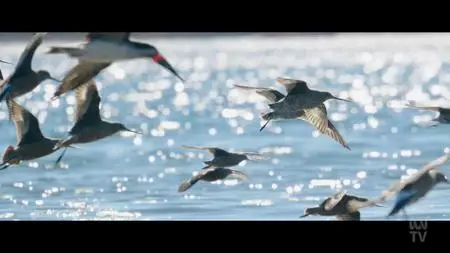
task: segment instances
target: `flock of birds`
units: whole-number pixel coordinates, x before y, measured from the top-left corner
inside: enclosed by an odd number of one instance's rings
[[[63,149],[55,164],[60,162],[68,148],[76,148],[75,144],[89,143],[103,139],[121,131],[127,131],[139,134],[143,134],[127,128],[124,124],[104,121],[101,116],[99,107],[101,100],[94,78],[113,63],[117,61],[149,57],[184,82],[175,70],[154,46],[129,40],[130,33],[87,33],[86,42],[76,47],[51,47],[47,54],[66,54],[72,58],[78,59],[78,64],[68,71],[63,80],[54,79],[47,70],[32,70],[32,61],[35,51],[42,43],[46,33],[35,33],[18,60],[12,73],[5,80],[0,70],[0,102],[6,101],[10,120],[15,124],[17,141],[16,148],[10,145],[6,148],[0,166],[0,171],[12,165],[18,165],[22,161],[28,161],[52,154],[58,150]],[[450,154],[446,154],[423,166],[421,170],[411,175],[406,180],[400,180],[377,198],[370,199],[351,195],[343,190],[324,200],[319,206],[305,209],[304,217],[311,215],[334,216],[341,220],[361,220],[359,209],[371,206],[381,206],[380,203],[396,196],[393,208],[387,216],[392,216],[402,211],[407,219],[405,208],[421,199],[439,183],[450,183],[445,175],[436,169],[450,159]],[[285,95],[274,89],[235,84],[235,88],[247,91],[253,91],[267,99],[270,112],[261,114],[261,118],[267,122],[260,128],[261,132],[271,120],[303,120],[315,127],[320,133],[330,137],[346,149],[351,150],[349,146],[336,128],[328,118],[324,103],[331,98],[347,102],[352,101],[337,97],[328,92],[319,91],[310,89],[305,81],[279,77],[276,81],[285,87]],[[51,100],[57,99],[66,93],[74,91],[76,99],[75,123],[64,140],[45,137],[41,131],[36,117],[13,99],[33,91],[42,82],[48,79],[60,83]],[[264,158],[261,153],[235,153],[216,147],[183,146],[183,148],[209,151],[213,156],[213,160],[204,162],[205,166],[194,176],[179,185],[178,192],[184,192],[200,181],[215,181],[231,177],[243,180],[249,179],[246,174],[229,168],[236,166],[245,160],[254,161],[253,158]],[[435,107],[421,107],[411,102],[409,107],[440,112],[439,117],[432,121],[440,123],[450,123],[450,109]],[[3,64],[12,64],[1,60]]]

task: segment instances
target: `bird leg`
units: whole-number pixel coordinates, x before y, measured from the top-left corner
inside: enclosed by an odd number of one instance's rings
[[[410,220],[408,218],[408,216],[406,212],[405,209],[402,209],[403,214],[406,220]]]

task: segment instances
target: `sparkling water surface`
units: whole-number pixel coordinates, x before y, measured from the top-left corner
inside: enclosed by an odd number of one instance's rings
[[[142,131],[144,136],[124,133],[68,151],[60,167],[53,166],[60,152],[0,171],[0,220],[101,220],[105,219],[162,220],[297,220],[305,208],[317,205],[325,198],[339,190],[369,198],[377,197],[394,182],[448,151],[450,126],[429,127],[429,121],[436,115],[431,112],[404,109],[404,101],[411,100],[449,106],[450,94],[450,34],[413,35],[361,34],[340,34],[335,36],[313,37],[279,37],[249,36],[185,38],[148,38],[143,40],[156,46],[187,81],[182,83],[164,69],[147,59],[115,63],[96,78],[102,99],[101,112],[104,119],[123,122],[128,127]],[[282,86],[274,83],[277,76],[303,79],[314,89],[329,91],[340,97],[352,99],[355,103],[336,101],[325,102],[330,118],[353,150],[348,151],[328,137],[319,135],[308,123],[301,121],[275,121],[261,132],[259,114],[268,111],[264,99],[249,92],[233,89],[233,83],[276,88],[284,93]],[[241,163],[236,169],[249,174],[249,181],[224,180],[212,183],[200,182],[185,193],[177,193],[178,185],[202,167],[202,162],[211,159],[210,153],[181,149],[182,145],[214,146],[237,151],[264,152],[268,160]],[[75,100],[72,92],[51,103],[47,102],[56,88],[56,83],[48,79],[33,91],[17,100],[38,117],[43,133],[50,137],[65,137],[72,124]],[[450,216],[449,185],[438,185],[426,198],[407,209],[409,218],[447,220]],[[68,42],[44,41],[36,54],[32,68],[49,70],[54,77],[61,79],[76,61],[63,55],[44,55],[49,46]],[[16,143],[14,124],[9,121],[5,103],[0,105],[1,150]],[[26,41],[0,42],[0,59],[16,63]],[[383,207],[372,207],[361,210],[363,220],[384,220],[392,205],[392,200]],[[4,77],[11,73],[12,65],[0,64]],[[303,220],[326,220],[335,218],[312,216]],[[449,174],[450,165],[444,165],[440,170]]]

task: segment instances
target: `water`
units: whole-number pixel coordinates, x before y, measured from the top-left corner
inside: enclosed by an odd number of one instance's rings
[[[144,132],[143,136],[128,134],[117,135],[99,142],[83,145],[77,150],[69,150],[61,167],[52,167],[59,153],[13,167],[0,173],[0,218],[26,220],[73,219],[206,220],[217,219],[296,220],[306,207],[313,206],[340,189],[369,198],[375,197],[401,177],[443,154],[448,144],[448,126],[426,127],[427,121],[434,117],[433,113],[401,108],[405,100],[433,101],[444,105],[450,96],[450,35],[405,35],[340,35],[332,37],[260,37],[160,38],[151,40],[187,81],[184,85],[159,66],[147,60],[138,60],[114,64],[97,78],[102,100],[102,114],[104,118],[125,123],[129,127]],[[355,100],[354,105],[336,101],[326,103],[330,117],[352,149],[348,151],[329,138],[318,134],[309,124],[299,121],[272,122],[263,132],[259,132],[259,114],[267,110],[264,100],[253,94],[232,89],[233,82],[240,82],[285,90],[273,80],[279,75],[305,79],[313,89],[327,90],[339,96]],[[185,193],[177,193],[177,186],[203,166],[202,162],[211,158],[207,152],[183,150],[180,145],[214,146],[242,151],[264,152],[270,159],[263,161],[242,163],[237,169],[248,174],[250,178],[244,182],[229,180],[214,183],[200,182]],[[54,81],[46,81],[33,92],[17,100],[40,119],[43,134],[53,137],[64,137],[72,122],[74,99],[72,92],[50,105],[46,103],[56,87]],[[407,209],[411,219],[449,219],[450,213],[448,185],[440,185],[424,199]],[[62,42],[46,41],[38,50],[32,66],[36,69],[47,69],[58,79],[76,62],[64,56],[43,55],[49,45]],[[14,125],[7,120],[6,105],[0,106],[0,138],[3,148],[16,143]],[[3,42],[0,48],[1,59],[15,62],[26,43],[21,42]],[[393,203],[388,201],[385,206],[362,209],[362,220],[383,220]],[[12,70],[11,66],[2,64],[1,69],[6,77]],[[335,217],[309,217],[304,220],[327,220]],[[441,169],[448,172],[448,165]]]

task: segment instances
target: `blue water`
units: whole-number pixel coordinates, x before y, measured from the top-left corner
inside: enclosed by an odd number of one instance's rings
[[[146,59],[117,63],[98,76],[97,81],[102,99],[101,111],[104,118],[123,123],[144,133],[143,137],[125,133],[94,143],[80,145],[80,149],[68,151],[61,167],[52,166],[60,152],[1,171],[0,180],[0,218],[25,220],[82,219],[192,220],[239,219],[264,220],[297,220],[305,208],[317,205],[325,198],[341,189],[363,197],[374,198],[397,180],[441,155],[449,147],[448,126],[426,127],[427,122],[434,117],[434,113],[403,109],[404,100],[428,101],[445,105],[450,96],[450,35],[366,35],[360,34],[329,37],[262,37],[154,38],[146,40],[159,49],[187,81],[183,84],[159,66]],[[279,75],[307,80],[311,88],[329,91],[338,96],[352,99],[356,103],[326,102],[329,116],[353,150],[348,151],[326,136],[319,136],[309,124],[301,121],[274,121],[261,133],[259,115],[267,110],[264,100],[254,94],[232,89],[232,83],[239,82],[284,90],[274,81]],[[248,181],[227,180],[214,183],[200,182],[184,194],[176,192],[178,185],[198,171],[211,156],[207,152],[183,150],[180,145],[214,146],[241,151],[262,152],[270,158],[262,161],[242,163],[237,169],[250,175]],[[57,85],[52,81],[45,81],[31,93],[17,100],[38,117],[44,134],[51,137],[64,137],[72,122],[74,99],[72,92],[52,104],[47,103]],[[449,186],[440,184],[421,201],[407,209],[410,218],[425,219],[448,219],[450,215]],[[64,56],[52,56],[43,54],[50,45],[68,42],[46,41],[38,50],[32,66],[36,69],[46,69],[59,79],[77,62]],[[6,105],[0,105],[1,148],[16,144],[15,127],[8,120]],[[25,46],[25,41],[0,43],[0,59],[15,62]],[[384,207],[372,207],[361,210],[363,220],[383,220],[390,210],[393,202],[387,202]],[[0,67],[6,77],[11,73],[12,67],[1,63]],[[312,216],[304,220],[327,220],[335,218]],[[440,168],[448,172],[449,165]]]

